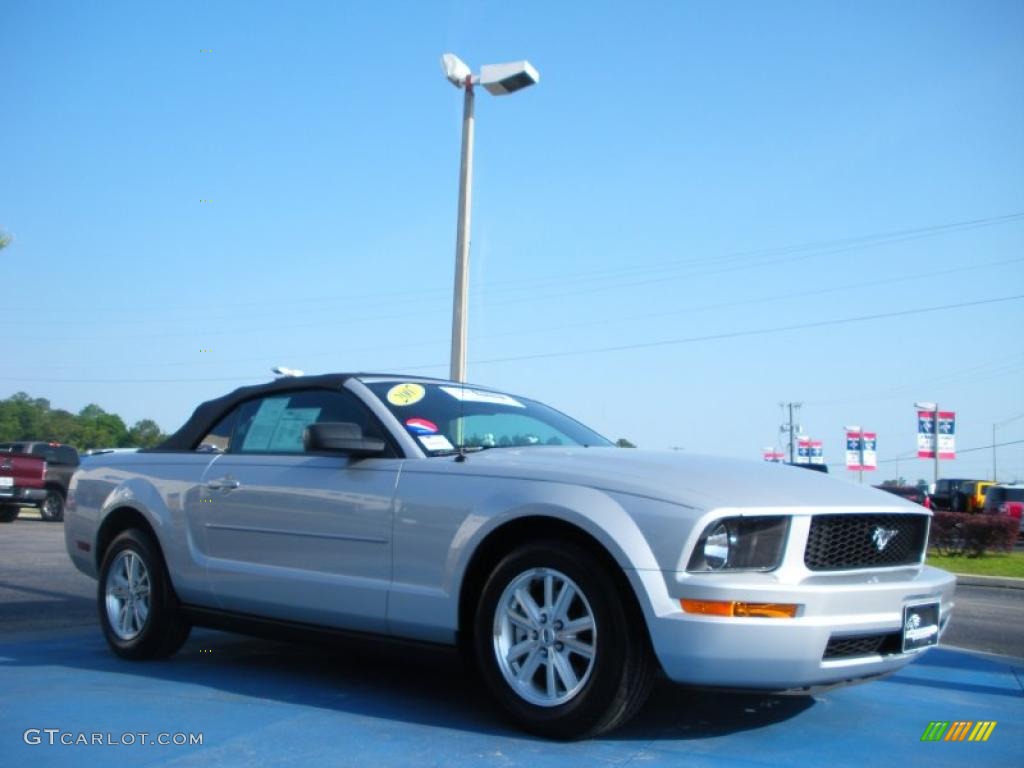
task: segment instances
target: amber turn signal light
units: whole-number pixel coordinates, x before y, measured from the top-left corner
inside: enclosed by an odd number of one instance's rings
[[[799,606],[795,604],[763,603],[728,601],[714,601],[682,599],[680,603],[684,611],[689,613],[727,617],[787,618],[792,618],[796,616]]]

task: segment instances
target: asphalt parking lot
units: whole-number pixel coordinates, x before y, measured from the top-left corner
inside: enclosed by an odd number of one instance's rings
[[[136,765],[197,765],[215,761],[228,765],[452,766],[641,765],[798,765],[879,763],[1018,765],[1024,741],[1024,659],[946,648],[935,649],[899,673],[884,680],[806,697],[725,694],[688,690],[662,682],[634,723],[600,739],[570,745],[541,741],[512,730],[477,689],[454,654],[412,647],[352,642],[332,647],[290,645],[204,630],[195,632],[180,654],[164,662],[124,663],[108,653],[96,622],[92,582],[74,571],[65,557],[61,527],[24,518],[0,530],[0,766],[107,765],[120,758]],[[981,619],[957,623],[982,646],[1001,645],[1008,616],[1022,620],[1021,591],[971,588],[958,593],[958,610]],[[931,721],[997,721],[988,742],[921,742],[922,735]],[[147,744],[162,734],[202,734],[202,745]],[[121,744],[62,745],[59,739],[96,734]],[[1018,649],[1024,634],[1012,628],[1005,640]],[[51,746],[46,729],[59,729]]]

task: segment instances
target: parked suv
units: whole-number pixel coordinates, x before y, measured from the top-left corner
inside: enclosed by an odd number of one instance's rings
[[[958,511],[962,511],[972,513],[977,513],[983,511],[987,491],[995,482],[988,481],[973,480],[961,483],[957,493],[960,501],[960,505]]]
[[[989,488],[986,494],[984,508],[985,513],[1003,514],[1012,516],[1020,522],[1021,533],[1024,533],[1024,493],[1024,485],[1019,484],[1011,485],[995,485]]]
[[[43,457],[46,461],[45,484],[46,493],[41,500],[26,500],[21,503],[38,507],[44,520],[55,522],[63,520],[65,502],[71,477],[80,464],[78,451],[71,446],[59,443],[39,441],[19,441],[15,442],[0,443],[0,452],[6,452],[28,454]]]
[[[931,496],[932,508],[938,510],[963,511],[963,501],[960,495],[960,486],[971,481],[967,479],[952,479],[944,478],[937,481],[934,492]]]

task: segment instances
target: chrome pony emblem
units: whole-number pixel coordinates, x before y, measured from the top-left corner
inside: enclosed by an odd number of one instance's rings
[[[882,552],[897,534],[899,530],[893,529],[885,529],[880,526],[875,528],[872,535],[872,539],[878,551]]]

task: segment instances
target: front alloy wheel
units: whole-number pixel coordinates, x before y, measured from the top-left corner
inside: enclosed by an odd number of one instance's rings
[[[525,543],[509,553],[496,564],[483,586],[473,622],[472,651],[482,679],[498,702],[524,729],[549,738],[578,739],[600,734],[625,722],[639,709],[649,692],[656,666],[641,611],[628,584],[614,576],[614,563],[572,540],[550,539]]]
[[[594,666],[597,636],[593,610],[579,587],[571,578],[553,568],[536,568],[522,573],[511,581],[498,601],[494,618],[494,655],[507,683],[526,701],[541,707],[553,707],[566,703],[579,694],[588,681]]]

